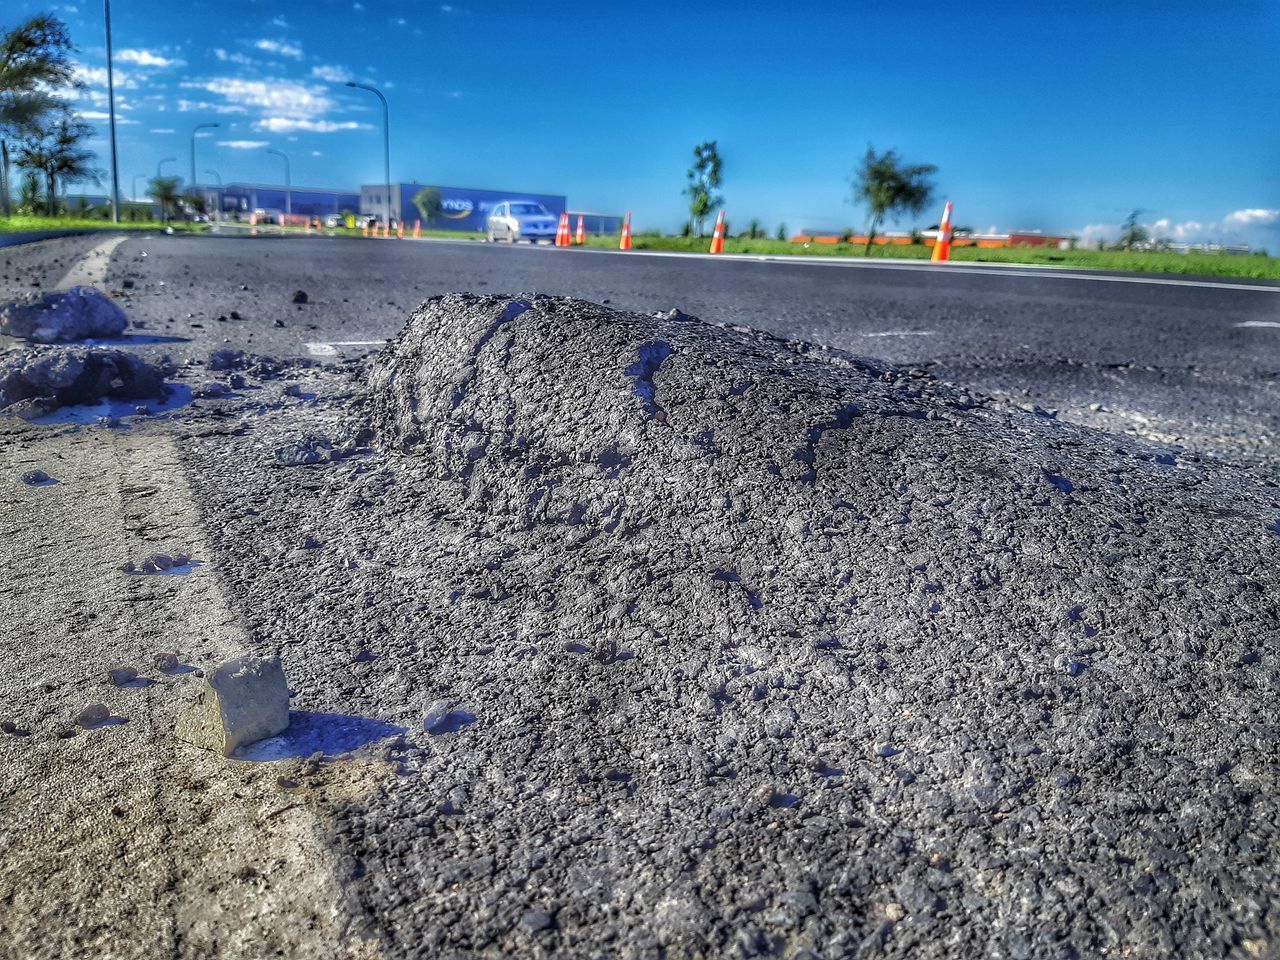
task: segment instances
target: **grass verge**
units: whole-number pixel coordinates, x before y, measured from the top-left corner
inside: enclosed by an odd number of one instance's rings
[[[155,221],[124,221],[116,225],[108,220],[58,217],[23,216],[0,217],[0,233],[74,230],[79,231],[97,230],[102,231],[124,230],[155,231],[164,229],[164,225]],[[197,232],[207,229],[207,225],[178,221],[171,224],[176,231]]]

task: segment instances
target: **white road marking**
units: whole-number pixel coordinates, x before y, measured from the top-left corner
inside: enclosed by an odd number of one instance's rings
[[[1250,320],[1236,323],[1235,326],[1249,328],[1280,328],[1280,322],[1276,321],[1256,320]]]
[[[887,331],[863,333],[862,336],[871,337],[914,336],[927,336],[934,335],[935,331],[927,330],[920,331],[914,330],[904,330],[892,331]]]
[[[92,285],[97,281],[104,279],[112,255],[117,247],[126,240],[128,236],[114,236],[96,245],[71,267],[58,283],[55,289],[64,291],[76,285]]]
[[[307,342],[305,345],[311,354],[317,356],[336,356],[339,352],[337,348],[343,346],[381,346],[386,344],[386,339],[321,342]]]
[[[676,258],[718,261],[782,264],[800,264],[836,267],[935,272],[1032,277],[1151,285],[1178,286],[1280,294],[1280,285],[1270,286],[1258,284],[1181,279],[1168,277],[1137,277],[1087,274],[1068,272],[1076,268],[1043,264],[1025,264],[1005,263],[985,265],[969,264],[962,266],[956,260],[944,263],[894,258],[860,259],[837,256],[721,254],[714,255],[672,251],[637,250],[626,251],[582,247],[575,252],[594,254]],[[537,247],[547,251],[559,249],[554,247]]]

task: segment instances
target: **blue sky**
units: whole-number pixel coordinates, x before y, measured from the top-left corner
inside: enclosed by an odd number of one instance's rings
[[[113,4],[123,192],[167,156],[166,173],[188,175],[191,128],[202,121],[222,124],[197,144],[198,173],[215,168],[225,181],[281,182],[281,163],[268,146],[290,154],[295,185],[336,186],[381,182],[380,112],[374,96],[342,86],[349,77],[380,86],[391,103],[393,180],[567,194],[574,209],[634,212],[637,228],[675,229],[686,215],[681,190],[694,143],[716,138],[724,158],[726,208],[736,225],[758,216],[770,228],[861,226],[866,213],[848,202],[848,178],[868,143],[938,166],[939,199],[954,199],[957,222],[981,229],[1039,228],[1093,237],[1108,233],[1135,207],[1160,234],[1180,239],[1245,240],[1280,250],[1280,1],[1073,2],[669,3],[401,2],[397,0],[280,0],[164,3],[118,0]],[[96,0],[52,5],[10,0],[0,25],[49,9],[69,22],[89,88],[79,107],[105,132],[102,8]]]

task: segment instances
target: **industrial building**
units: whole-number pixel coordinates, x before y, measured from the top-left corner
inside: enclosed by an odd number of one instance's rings
[[[205,208],[209,213],[221,212],[224,216],[237,215],[247,219],[256,210],[291,214],[301,217],[323,217],[330,214],[357,213],[360,203],[360,196],[356,191],[334,189],[238,183],[234,182],[219,186],[203,185],[196,188],[204,194]]]
[[[507,200],[525,200],[541,203],[551,215],[558,216],[567,211],[567,198],[562,195],[549,195],[524,191],[502,191],[429,185],[412,182],[391,184],[390,215],[392,222],[412,223],[416,220],[424,220],[424,226],[466,232],[484,231],[489,213],[497,203]],[[362,185],[359,200],[359,214],[384,219],[388,210],[387,185]],[[438,191],[442,213],[428,223],[413,200],[424,189]]]

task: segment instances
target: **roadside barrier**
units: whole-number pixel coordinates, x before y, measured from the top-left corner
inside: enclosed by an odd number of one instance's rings
[[[577,221],[577,225],[575,241],[576,245],[583,245],[585,240],[584,219],[583,215],[579,214]]]
[[[943,214],[939,229],[938,236],[931,255],[931,261],[938,262],[948,261],[952,242],[952,234],[951,219],[953,205],[951,201],[946,201]]]
[[[560,214],[555,241],[555,246],[560,247],[566,247],[571,245],[570,229],[569,224],[569,217],[567,212]]]
[[[724,219],[724,211],[722,208],[718,214],[709,251],[712,254],[718,254],[723,252],[725,228]]]
[[[624,219],[619,248],[621,250],[632,250],[631,220],[631,212],[627,211]]]
[[[420,220],[415,220],[413,232],[413,239],[420,239],[421,228],[421,224]]]

